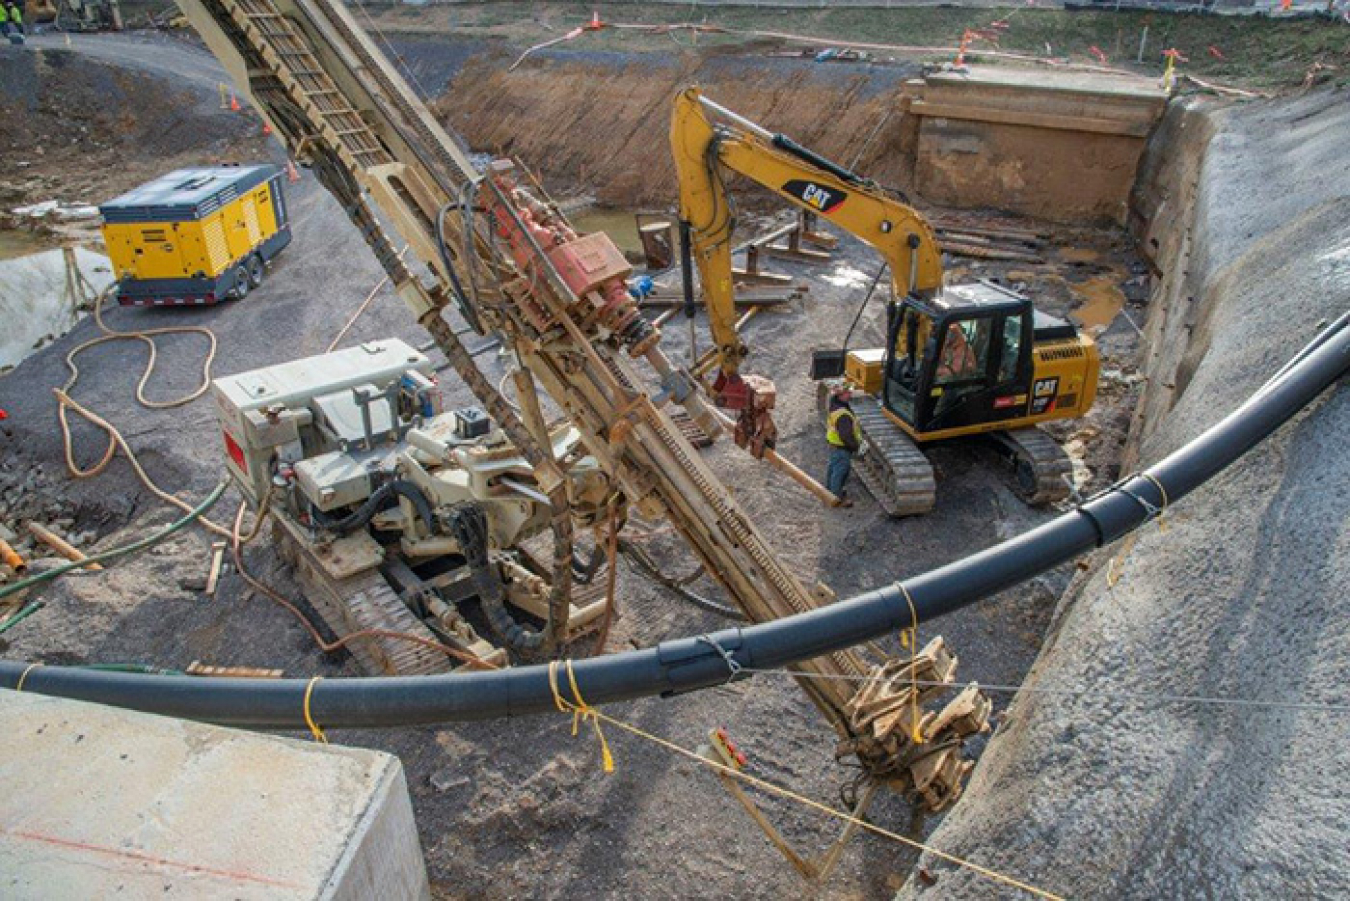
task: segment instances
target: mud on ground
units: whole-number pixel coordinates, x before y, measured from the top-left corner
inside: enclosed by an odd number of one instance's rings
[[[802,895],[805,886],[708,775],[648,744],[611,734],[618,770],[605,777],[592,737],[571,738],[564,716],[446,727],[334,733],[335,740],[395,752],[404,762],[433,882],[440,897],[559,897],[567,894],[778,897]],[[191,662],[282,667],[288,675],[358,675],[347,656],[321,654],[288,613],[247,591],[228,570],[214,598],[202,594],[211,538],[197,529],[98,575],[68,576],[42,592],[48,607],[0,639],[5,657],[58,663],[121,662],[180,668]],[[707,453],[785,561],[809,584],[823,578],[841,597],[963,556],[1041,522],[1050,514],[1025,508],[1009,490],[993,453],[965,448],[938,449],[938,510],[921,520],[889,521],[864,493],[852,511],[822,510],[797,487],[723,443]],[[200,310],[110,310],[108,323],[120,330],[168,323],[209,325],[220,337],[219,375],[321,352],[382,274],[331,198],[309,176],[288,190],[296,239],[248,300]],[[65,528],[88,548],[105,549],[141,536],[175,517],[146,491],[120,457],[98,479],[70,482],[63,476],[52,389],[66,382],[63,355],[95,332],[89,321],[0,380],[0,405],[12,415],[0,443],[4,515],[72,521]],[[751,756],[751,771],[833,804],[855,775],[833,761],[833,740],[811,705],[791,681],[769,677],[676,699],[619,704],[612,713],[690,747],[715,726],[725,726]],[[811,285],[806,301],[759,318],[749,332],[752,368],[778,381],[782,453],[819,474],[826,453],[807,369],[809,346],[839,343],[877,262],[867,250],[848,242],[824,270],[780,264]],[[120,427],[155,481],[188,499],[201,498],[220,478],[222,451],[209,399],[172,411],[147,411],[132,400],[144,353],[138,344],[117,342],[89,351],[75,396]],[[1002,685],[1020,681],[1034,655],[1068,574],[1060,571],[922,630],[926,636],[941,631],[962,658],[961,678]],[[1041,269],[972,263],[967,274],[1023,284],[1055,313],[1078,305],[1069,283],[1107,274],[1136,300],[1143,294],[1123,235],[1057,233],[1054,242],[1073,249]],[[618,649],[723,626],[622,567],[619,576],[620,614],[608,647]],[[1118,317],[1101,336],[1111,368],[1124,374],[1082,429],[1097,428],[1084,459],[1094,483],[1111,480],[1130,393],[1135,332]],[[883,897],[902,885],[913,856],[877,838],[854,840],[821,897]],[[195,338],[165,341],[151,397],[180,396],[196,385],[202,346]],[[391,292],[384,290],[346,342],[394,336],[419,344],[424,338]],[[786,836],[806,848],[824,848],[838,830],[814,814],[771,801],[765,804]],[[919,838],[935,826],[895,796],[882,796],[872,810],[874,821]],[[263,541],[247,555],[253,572],[293,598],[299,590],[274,551]],[[204,54],[187,54],[201,109],[210,123],[215,66]],[[658,534],[649,540],[661,565],[682,573],[690,563],[674,538]],[[219,132],[185,123],[185,156],[212,154]],[[137,38],[88,40],[90,52],[139,60]],[[76,424],[76,454],[84,465],[99,456],[104,438],[88,425]],[[148,96],[168,87],[136,64],[122,76]],[[865,315],[861,341],[877,340],[880,305]],[[448,406],[472,402],[462,386],[446,384]],[[676,359],[685,354],[683,329],[664,339]],[[490,375],[500,377],[502,364],[491,355],[480,358]],[[211,515],[228,522],[232,499]]]
[[[234,112],[198,84],[179,78],[147,82],[139,71],[102,61],[81,51],[87,38],[79,35],[80,49],[65,46],[61,37],[32,38],[26,47],[0,46],[0,118],[6,123],[0,139],[0,229],[12,207],[55,199],[67,204],[98,204],[177,166],[209,164],[257,157],[265,148],[258,117],[250,112]],[[140,52],[149,54],[175,53],[183,42],[166,38],[155,38],[141,45]],[[38,224],[11,220],[9,224],[27,228]]]

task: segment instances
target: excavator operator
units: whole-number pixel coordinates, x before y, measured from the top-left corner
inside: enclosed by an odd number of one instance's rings
[[[937,371],[938,377],[945,381],[959,380],[978,376],[978,356],[967,337],[961,323],[954,322],[949,325]]]

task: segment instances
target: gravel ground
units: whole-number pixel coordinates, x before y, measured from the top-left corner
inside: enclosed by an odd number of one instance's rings
[[[337,733],[338,741],[397,753],[406,767],[433,882],[443,897],[618,895],[784,897],[808,890],[713,780],[655,747],[611,735],[619,771],[604,777],[593,738],[572,738],[562,717],[432,728]],[[60,663],[115,661],[182,667],[190,662],[283,667],[287,674],[358,675],[349,658],[321,655],[289,614],[261,599],[250,599],[232,573],[212,600],[201,595],[211,538],[196,530],[97,576],[70,576],[44,592],[47,608],[0,640],[5,657]],[[1037,524],[1049,514],[1024,507],[1010,492],[991,453],[946,447],[934,453],[942,474],[937,511],[921,520],[890,521],[865,494],[849,512],[820,510],[800,489],[729,447],[719,445],[708,455],[771,541],[808,583],[823,579],[844,596],[966,555]],[[248,300],[200,310],[110,309],[107,322],[119,330],[173,324],[208,325],[221,339],[217,375],[238,372],[322,351],[382,274],[333,201],[309,176],[288,189],[296,240]],[[0,404],[11,416],[0,442],[0,493],[10,517],[65,517],[70,531],[95,548],[112,547],[174,518],[142,487],[120,457],[97,480],[66,480],[51,391],[65,383],[64,354],[96,333],[89,321],[0,379]],[[788,680],[763,679],[695,695],[621,705],[612,713],[685,745],[696,745],[711,726],[725,726],[749,753],[753,772],[831,804],[853,773],[833,764],[833,741],[804,695]],[[876,261],[861,248],[846,246],[830,271],[781,266],[811,280],[807,301],[759,318],[750,332],[753,368],[777,380],[782,453],[821,474],[826,458],[806,363],[808,346],[839,342]],[[120,427],[155,481],[186,498],[200,498],[221,474],[219,433],[208,400],[170,411],[146,411],[132,400],[145,351],[136,343],[114,343],[89,351],[75,396]],[[963,659],[960,677],[998,685],[1019,681],[1026,673],[1068,574],[1061,571],[941,622],[941,631]],[[622,613],[609,644],[615,649],[717,628],[720,621],[683,604],[625,570],[619,580]],[[883,897],[899,889],[914,858],[892,843],[863,837],[852,842],[821,897]],[[181,396],[198,383],[202,341],[166,339],[151,397]],[[395,297],[386,289],[351,333],[347,343],[387,336],[424,340]],[[838,830],[813,813],[767,804],[786,836],[807,848],[824,848]],[[136,36],[77,39],[74,50],[136,67],[152,56]],[[936,824],[886,795],[872,808],[875,821],[919,837]],[[253,571],[293,597],[299,590],[273,551],[262,542],[249,554]],[[1119,321],[1101,337],[1118,370],[1130,364],[1134,331]],[[1121,237],[1081,234],[1072,240],[1097,244],[1123,280],[1130,275]],[[1093,416],[1120,436],[1130,389],[1123,381],[1115,404],[1104,403]],[[1052,311],[1065,312],[1075,300],[1061,282],[1033,274],[1028,290],[1044,285]],[[86,465],[102,451],[102,436],[82,423],[75,428],[76,455]],[[1118,439],[1088,453],[1097,480],[1111,478]],[[211,72],[213,64],[200,52],[176,49],[173,68]],[[652,548],[672,570],[688,565],[672,538]],[[201,92],[215,92],[214,73],[189,78]],[[674,357],[683,355],[683,329],[665,339]],[[449,385],[448,405],[470,401],[463,388]],[[863,328],[875,336],[879,306]],[[499,376],[499,362],[487,355],[484,368]],[[1060,267],[1077,279],[1083,264]]]
[[[1023,695],[1008,713],[1003,732],[988,745],[965,800],[932,837],[936,845],[1065,896],[1088,898],[1220,897],[1343,897],[1350,893],[1350,800],[1343,775],[1350,766],[1345,714],[1277,704],[1342,704],[1350,667],[1350,619],[1342,603],[1350,576],[1350,394],[1343,383],[1199,492],[1178,505],[1166,534],[1151,528],[1108,552],[1122,556],[1124,570],[1113,590],[1099,568],[1066,603],[1028,682],[1033,688],[1086,689],[1085,696]],[[1285,103],[1252,103],[1204,120],[1204,110],[1173,108],[1171,127],[1214,128],[1213,140],[1190,147],[1192,161],[1158,160],[1159,195],[1194,200],[1174,207],[1172,228],[1191,234],[1160,262],[1170,271],[1148,326],[1156,353],[1147,370],[1150,387],[1139,459],[1154,461],[1207,428],[1240,403],[1326,322],[1350,308],[1350,175],[1341,158],[1350,130],[1345,91],[1322,91]],[[936,861],[924,861],[940,877],[932,888],[911,881],[902,896],[987,898],[992,884]],[[1118,695],[1128,693],[1273,700],[1278,706],[1261,708],[1130,701]]]

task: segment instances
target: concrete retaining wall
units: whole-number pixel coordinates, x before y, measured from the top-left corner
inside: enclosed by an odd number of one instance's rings
[[[65,700],[0,690],[0,896],[9,899],[94,898],[117,897],[403,899],[429,898],[429,887],[401,763],[388,754],[260,735]]]

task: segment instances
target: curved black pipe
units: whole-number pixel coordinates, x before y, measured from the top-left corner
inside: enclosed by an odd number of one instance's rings
[[[911,579],[807,613],[759,625],[666,642],[654,648],[576,661],[572,667],[584,701],[596,704],[690,691],[727,682],[730,675],[726,654],[743,667],[776,668],[847,647],[912,625],[907,591],[921,622],[943,615],[1113,541],[1151,519],[1158,508],[1182,498],[1261,441],[1350,370],[1350,329],[1342,325],[1332,336],[1323,335],[1227,418],[1143,473],[1129,477],[1070,512],[1010,541]],[[331,680],[314,686],[310,708],[316,720],[325,727],[374,727],[507,717],[555,710],[545,666],[526,666],[494,671],[432,676]],[[302,725],[306,679],[272,681],[139,675],[0,662],[0,687],[12,688],[24,678],[24,690],[230,725],[298,729]]]

